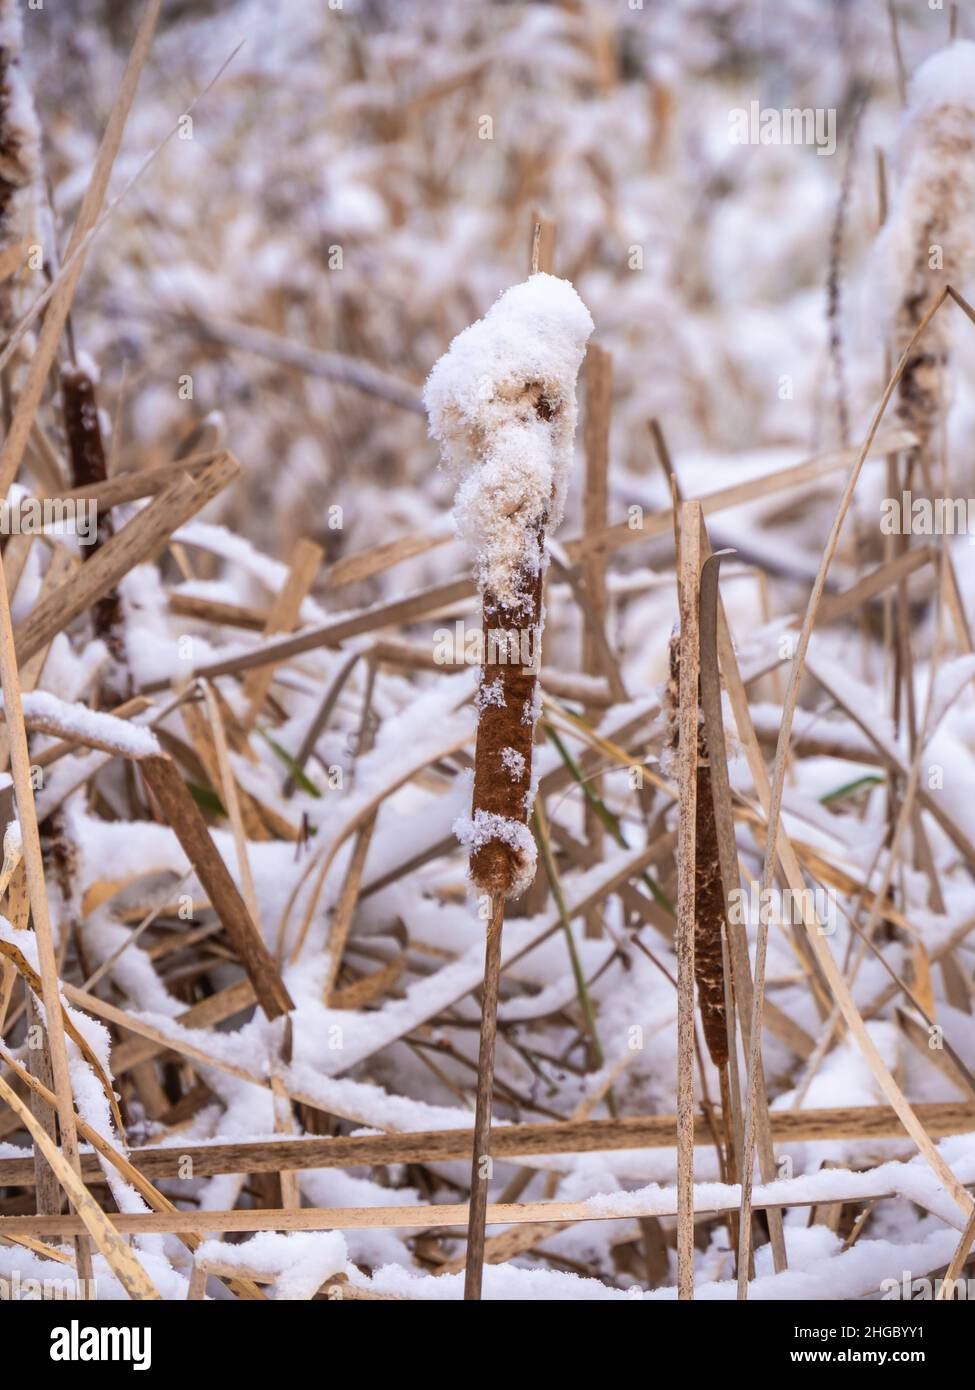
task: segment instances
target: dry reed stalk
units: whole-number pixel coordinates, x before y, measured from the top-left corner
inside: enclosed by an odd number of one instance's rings
[[[678,1013],[677,1112],[678,1220],[677,1243],[679,1300],[694,1299],[694,1096],[693,1091],[694,1033],[696,848],[698,760],[699,662],[698,604],[701,510],[699,502],[681,504],[680,561],[680,650],[678,704],[678,782],[679,798],[677,864],[678,886],[677,921]]]
[[[272,1019],[293,1009],[293,1003],[255,923],[210,836],[202,815],[170,758],[163,754],[142,759],[139,766],[147,785],[156,799],[166,822],[171,826],[205,890],[214,909],[226,928],[232,944],[253,985],[257,997],[267,1017]]]
[[[696,734],[694,899],[694,972],[703,1033],[712,1062],[719,1071],[727,1064],[728,1044],[722,947],[725,931],[725,908],[707,733],[699,711]],[[680,750],[682,685],[681,680],[681,644],[676,633],[670,642],[670,679],[668,688],[671,749]],[[700,712],[700,687],[694,698]]]
[[[214,688],[206,682],[203,687],[219,775],[215,785],[219,787],[223,804],[231,824],[238,872],[244,900],[251,918],[259,933],[261,919],[247,847],[247,841],[237,784],[231,764],[227,736]]]
[[[585,472],[583,496],[583,532],[588,535],[606,526],[608,519],[608,485],[609,439],[612,385],[612,356],[597,343],[590,341],[583,370],[586,392],[583,434],[584,438]],[[605,555],[596,551],[583,562],[582,569],[587,603],[583,616],[582,669],[586,674],[610,676],[614,663],[606,664],[606,629],[607,595],[605,579]],[[586,840],[592,850],[598,853],[602,847],[604,828],[595,804],[587,798],[584,809]],[[586,937],[597,939],[602,935],[602,918],[595,912],[587,916],[585,928]],[[601,782],[597,779],[591,786],[596,795],[601,795]]]
[[[42,853],[33,793],[32,778],[5,577],[0,562],[0,682],[4,697],[13,779],[39,966],[41,991],[47,1026],[47,1037],[57,1101],[63,1167],[80,1174],[76,1124],[65,1037],[64,1014],[60,998],[57,962],[49,911]],[[91,1255],[85,1235],[76,1242],[77,1275],[90,1287]],[[42,1150],[64,1186],[63,1175],[41,1143]]]
[[[190,1159],[197,1178],[239,1172],[253,1173],[403,1164],[419,1165],[471,1159],[473,1130],[422,1131],[325,1137],[310,1135],[289,1139],[196,1144],[184,1143],[177,1148],[148,1146],[130,1150],[131,1165],[148,1180],[177,1177],[184,1159]],[[515,1161],[570,1154],[673,1148],[676,1141],[676,1115],[639,1115],[616,1119],[578,1120],[505,1126],[493,1131],[494,1158]],[[895,1111],[886,1105],[824,1109],[777,1111],[772,1114],[772,1134],[776,1143],[901,1140],[908,1137]],[[975,1104],[953,1101],[920,1103],[916,1111],[933,1139],[967,1133],[975,1122]],[[28,1158],[1,1158],[0,1177],[3,1186],[29,1187],[35,1179],[34,1161]],[[703,1114],[695,1118],[695,1147],[710,1146],[714,1140]],[[95,1155],[82,1155],[82,1178],[97,1183],[102,1173]],[[46,1088],[29,1088],[50,1104],[54,1095]],[[90,1142],[92,1131],[79,1119],[79,1135]],[[124,1057],[124,1044],[115,1049],[118,1057]],[[13,1059],[4,1058],[20,1078]]]
[[[44,1033],[42,1016],[33,993],[27,991],[27,1030],[35,1030],[42,1040],[41,1046],[29,1048],[28,1061],[31,1075],[53,1092],[53,1079],[49,1044]],[[34,1159],[37,1202],[35,1207],[40,1214],[59,1213],[61,1209],[62,1191],[56,1175],[39,1149],[35,1149]],[[52,1142],[57,1143],[56,1109],[31,1091],[29,1102],[32,1113]]]
[[[718,588],[718,574],[722,552],[712,554],[706,527],[702,527],[702,551],[707,557],[701,571],[701,687],[704,724],[712,754],[710,766],[716,836],[724,904],[726,977],[725,984],[728,1067],[722,1071],[722,1101],[727,1132],[734,1135],[733,1151],[729,1139],[729,1180],[740,1178],[744,1163],[744,1131],[735,1029],[736,1014],[746,1057],[750,1054],[753,991],[746,932],[739,915],[732,912],[732,894],[740,885],[721,701],[721,663],[725,662],[725,675],[732,707],[748,704],[730,645]],[[755,1083],[755,1133],[762,1181],[772,1181],[776,1168],[764,1070],[760,1055]],[[781,1015],[776,1026],[776,1010],[766,1001],[765,1024],[804,1056],[815,1046],[807,1034],[798,1038],[790,1020]],[[767,1215],[774,1270],[778,1273],[788,1268],[781,1214],[773,1210]],[[741,1246],[738,1216],[731,1217],[731,1228],[736,1251]],[[724,645],[719,662],[719,633]],[[749,1262],[748,1278],[754,1271]]]
[[[311,589],[324,557],[323,548],[303,537],[298,543],[287,577],[269,612],[264,629],[264,636],[291,631],[297,626],[302,603]],[[250,672],[245,680],[243,693],[248,702],[248,707],[242,719],[243,728],[248,731],[254,726],[273,678],[273,667],[263,667]]]
[[[318,350],[250,325],[167,312],[163,318],[207,341],[222,344],[230,348],[256,355],[314,377],[351,387],[410,412],[424,414],[424,408],[420,395],[411,384],[390,373],[380,370],[368,361],[338,353]]]

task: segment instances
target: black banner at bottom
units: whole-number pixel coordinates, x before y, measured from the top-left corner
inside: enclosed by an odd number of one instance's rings
[[[668,1356],[679,1357],[683,1348],[720,1348],[723,1361],[731,1348],[739,1369],[760,1368],[763,1374],[800,1367],[825,1371],[834,1366],[870,1366],[923,1371],[951,1369],[969,1349],[971,1328],[966,1306],[925,1296],[866,1302],[707,1301],[687,1303],[634,1298],[628,1311],[605,1322],[605,1309],[583,1308],[576,1303],[524,1303],[505,1306],[504,1342],[512,1356],[522,1317],[528,1318],[522,1332],[534,1335],[565,1326],[567,1336],[546,1341],[547,1347],[575,1347],[580,1333],[603,1337],[621,1330],[667,1340]],[[302,1349],[321,1345],[321,1337],[343,1338],[344,1310],[334,1305],[357,1300],[326,1299],[300,1303],[242,1304],[238,1301],[157,1303],[26,1301],[0,1303],[0,1328],[16,1335],[18,1351],[55,1378],[59,1369],[143,1375],[192,1369],[195,1378],[218,1365],[221,1376],[254,1372],[255,1346],[276,1355],[285,1351],[300,1376]],[[422,1331],[431,1355],[449,1348],[458,1331],[470,1328],[464,1312],[436,1299],[427,1306],[437,1317],[427,1325],[422,1301],[402,1302],[394,1309],[364,1308],[364,1316],[380,1328],[392,1312],[395,1330]],[[398,1339],[368,1340],[370,1375],[374,1377],[383,1348],[389,1346],[392,1371],[401,1369],[402,1348],[391,1358]],[[546,1352],[547,1376],[554,1370]],[[364,1325],[356,1320],[357,1342]],[[482,1316],[497,1318],[488,1306]],[[398,1322],[406,1310],[410,1323]]]

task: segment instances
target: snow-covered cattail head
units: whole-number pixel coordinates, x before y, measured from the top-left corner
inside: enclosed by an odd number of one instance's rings
[[[897,177],[891,211],[878,247],[886,303],[892,309],[895,352],[900,353],[910,340],[931,300],[946,283],[961,288],[975,276],[975,42],[960,41],[931,56],[916,72],[910,84],[908,109],[902,125],[895,158]],[[932,321],[902,377],[899,416],[918,433],[922,448],[937,420],[940,406],[939,382],[948,354],[948,315],[941,313]]]
[[[484,656],[478,700],[478,724],[472,816],[455,828],[469,849],[471,877],[480,889],[495,896],[517,897],[530,885],[535,873],[535,844],[527,824],[533,806],[532,747],[538,710],[537,659],[540,646],[545,533],[561,519],[571,465],[576,416],[575,383],[593,325],[588,311],[569,282],[540,272],[502,294],[483,319],[459,334],[431,372],[424,392],[432,435],[440,442],[444,460],[460,480],[454,509],[458,528],[475,549],[477,578],[482,598]]]
[[[526,600],[529,578],[540,568],[539,535],[542,527],[555,528],[561,519],[570,469],[576,418],[576,379],[593,326],[592,318],[570,282],[539,272],[503,293],[483,318],[458,335],[430,373],[424,395],[432,435],[440,442],[444,459],[460,481],[454,509],[459,532],[475,547],[479,585],[513,611]]]

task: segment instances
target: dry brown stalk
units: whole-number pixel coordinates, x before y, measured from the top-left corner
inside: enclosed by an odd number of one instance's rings
[[[441,1131],[327,1137],[308,1135],[292,1139],[199,1144],[183,1143],[177,1148],[134,1148],[128,1155],[134,1167],[151,1181],[178,1175],[183,1158],[191,1160],[198,1178],[242,1171],[250,1173],[393,1164],[427,1164],[470,1159],[473,1149],[473,1130],[453,1129]],[[597,1152],[674,1148],[676,1141],[676,1115],[651,1115],[503,1126],[492,1130],[491,1153],[495,1161]],[[772,1112],[771,1136],[776,1144],[855,1140],[872,1141],[908,1138],[896,1112],[886,1105]],[[933,1139],[966,1133],[975,1123],[975,1106],[969,1101],[919,1103],[916,1113]],[[0,1158],[0,1183],[5,1187],[30,1187],[35,1180],[34,1162],[26,1158]],[[695,1116],[695,1147],[710,1146],[714,1140],[704,1115]],[[82,1155],[82,1177],[89,1182],[98,1182],[102,1172],[94,1155]],[[121,1075],[130,1069],[124,1043],[115,1048],[115,1064],[122,1063]],[[82,1123],[80,1134],[89,1137]]]
[[[311,589],[324,557],[322,547],[305,538],[299,541],[285,582],[270,609],[264,629],[264,636],[291,631],[297,625],[301,604]],[[248,701],[248,708],[241,721],[246,731],[253,727],[273,678],[273,667],[262,667],[249,672],[244,682],[243,693]]]
[[[583,370],[586,392],[583,434],[585,457],[585,474],[583,494],[583,530],[586,536],[606,526],[608,519],[609,438],[612,391],[612,356],[597,343],[590,341]],[[597,551],[583,561],[582,570],[587,603],[583,613],[582,669],[586,674],[610,677],[615,666],[606,649],[607,596],[605,578],[605,554]],[[587,799],[585,806],[585,828],[587,842],[594,851],[600,850],[605,828],[594,804]],[[598,913],[591,913],[585,921],[586,937],[599,938],[602,934],[602,924]],[[598,778],[592,787],[598,796],[601,789]]]
[[[252,983],[256,996],[269,1019],[292,1010],[293,1003],[255,923],[212,841],[201,813],[170,758],[164,754],[142,759],[139,767],[168,824],[172,827],[221,921]]]
[[[32,778],[5,577],[0,563],[0,685],[3,689],[10,748],[11,764],[40,971],[41,994],[47,1021],[47,1035],[56,1095],[61,1144],[60,1166],[76,1176],[80,1171],[75,1114],[69,1073],[63,1010],[60,997],[57,961],[49,911],[42,853],[33,793]],[[83,1234],[76,1245],[78,1275],[88,1288],[91,1277],[91,1254]],[[64,1175],[45,1149],[45,1156],[65,1186]],[[69,1181],[68,1196],[77,1197],[77,1191]],[[51,1144],[45,1133],[42,1149]]]

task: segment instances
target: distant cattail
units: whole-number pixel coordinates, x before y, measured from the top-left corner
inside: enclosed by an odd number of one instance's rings
[[[540,272],[504,293],[484,318],[461,333],[432,370],[424,393],[432,435],[441,443],[444,459],[460,479],[454,510],[459,532],[475,547],[477,580],[481,595],[484,653],[478,697],[478,721],[472,815],[455,828],[470,851],[470,875],[478,888],[494,896],[517,897],[531,884],[535,871],[536,849],[528,824],[536,791],[532,774],[533,733],[539,710],[538,680],[546,532],[561,520],[571,462],[576,419],[575,380],[594,324],[570,283]]]
[[[70,365],[61,369],[61,382],[64,424],[73,488],[87,488],[105,481],[107,477],[106,459],[97,402],[94,370],[80,365]],[[123,660],[121,607],[117,590],[113,589],[95,603],[93,610],[95,634],[105,639],[117,660]],[[96,538],[83,552],[87,559],[113,535],[113,528],[110,509],[101,507],[98,512]]]
[[[887,300],[896,305],[893,327],[895,351],[899,354],[908,345],[934,295],[946,284],[964,285],[975,273],[975,42],[957,42],[929,58],[914,75],[897,153],[898,180],[894,199],[879,247]],[[900,385],[898,414],[906,427],[916,432],[922,452],[942,414],[942,377],[949,356],[949,317],[942,312],[934,318],[907,363]]]
[[[713,800],[712,780],[706,734],[699,714],[697,745],[695,840],[694,972],[703,1032],[712,1062],[721,1071],[729,1058],[723,952],[725,909]],[[668,685],[669,745],[673,751],[677,748],[680,677],[679,636],[673,633],[670,644],[670,677]]]
[[[0,253],[17,243],[25,233],[27,220],[23,206],[25,193],[38,181],[40,136],[32,99],[20,66],[22,36],[19,0],[0,0]],[[0,284],[0,331],[8,330],[13,321],[9,280]]]

